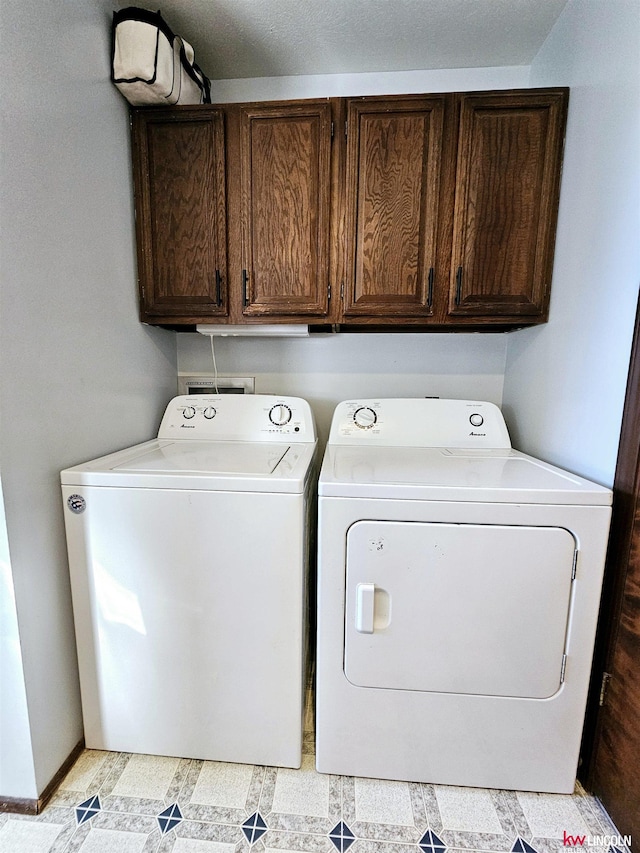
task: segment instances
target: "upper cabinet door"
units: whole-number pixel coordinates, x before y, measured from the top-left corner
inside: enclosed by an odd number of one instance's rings
[[[539,90],[533,91],[482,93],[461,96],[449,311],[452,316],[483,317],[504,317],[545,320],[548,312],[568,90]]]
[[[135,115],[133,146],[138,242],[138,270],[141,298],[141,319],[148,322],[187,323],[227,315],[227,289],[224,117],[220,110],[194,111],[153,111],[138,111]]]
[[[273,316],[324,317],[328,312],[332,122],[330,103],[309,101],[303,104],[251,105],[240,109],[240,158],[243,306],[244,316]]]
[[[421,317],[429,317],[432,312],[443,138],[443,125],[446,96],[400,96],[385,98],[366,98],[347,101],[346,224],[346,263],[343,314],[347,317],[367,316],[382,320]]]

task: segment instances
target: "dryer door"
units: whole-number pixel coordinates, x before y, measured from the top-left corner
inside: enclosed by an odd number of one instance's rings
[[[538,698],[548,698],[559,690],[570,603],[575,540],[565,528],[381,521],[360,521],[348,529],[347,550],[344,672],[349,681],[358,686],[407,690]]]

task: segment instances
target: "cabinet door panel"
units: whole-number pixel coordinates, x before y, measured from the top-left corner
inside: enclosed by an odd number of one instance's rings
[[[227,314],[226,281],[226,223],[224,145],[224,126],[222,112],[210,112],[205,115],[176,118],[155,116],[140,119],[134,137],[138,168],[136,201],[138,210],[138,250],[143,319],[151,319],[157,316],[167,319],[194,317],[223,316]]]
[[[444,107],[444,98],[417,98],[409,96],[386,99],[366,99],[348,102],[346,227],[347,257],[344,308],[345,316],[369,315],[381,318],[427,316],[431,314],[436,247]]]
[[[243,265],[246,272],[243,314],[257,316],[289,315],[322,316],[328,313],[331,137],[331,107],[328,101],[303,105],[254,106],[241,109],[241,168]]]
[[[450,313],[454,315],[546,317],[548,305],[558,201],[560,169],[566,112],[566,93],[557,91],[462,96],[461,102],[450,299]]]

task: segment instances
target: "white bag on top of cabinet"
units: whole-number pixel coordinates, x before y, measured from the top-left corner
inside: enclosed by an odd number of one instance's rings
[[[131,105],[142,106],[210,103],[210,92],[209,81],[195,62],[193,48],[179,36],[175,35],[159,13],[134,7],[114,12],[112,34],[112,81]]]

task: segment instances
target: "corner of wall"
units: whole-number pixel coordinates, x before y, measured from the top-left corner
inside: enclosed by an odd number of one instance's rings
[[[18,628],[11,564],[1,483],[0,481],[0,799],[4,796],[13,798],[36,799],[38,795],[33,758],[20,640]]]

